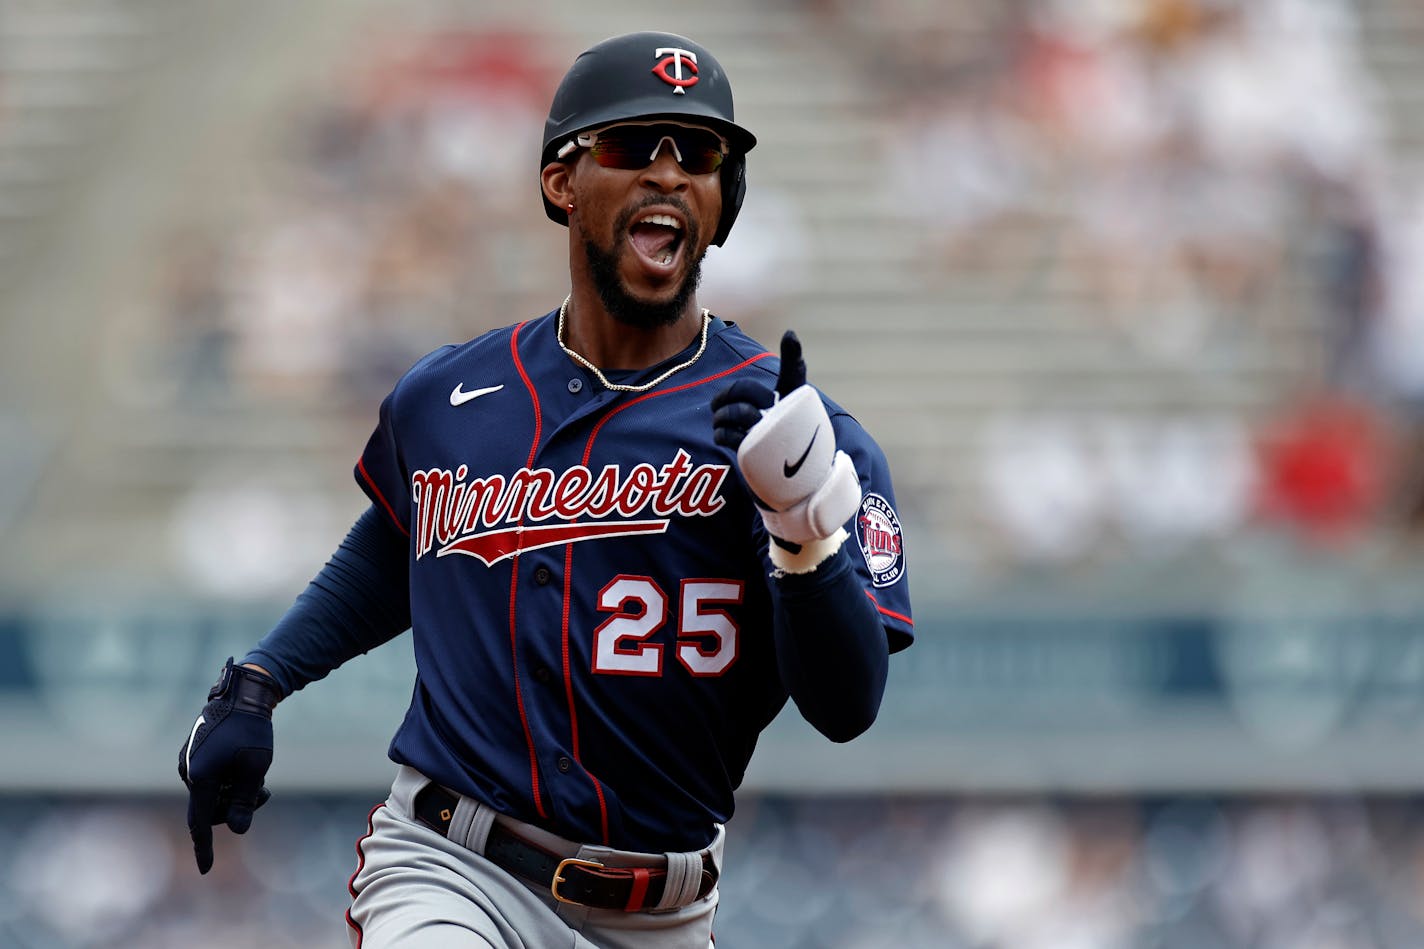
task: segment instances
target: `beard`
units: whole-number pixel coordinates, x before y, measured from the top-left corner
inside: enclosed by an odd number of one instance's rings
[[[604,308],[618,322],[637,329],[647,330],[673,325],[683,316],[700,283],[703,257],[691,258],[691,249],[698,246],[699,231],[687,208],[676,201],[664,198],[649,200],[642,205],[627,210],[619,216],[614,229],[615,235],[625,233],[634,218],[649,204],[672,204],[680,209],[687,220],[687,231],[682,240],[691,264],[672,298],[662,303],[647,302],[632,296],[625,287],[619,274],[619,263],[623,255],[631,252],[626,245],[603,248],[587,237],[583,242],[591,276]]]

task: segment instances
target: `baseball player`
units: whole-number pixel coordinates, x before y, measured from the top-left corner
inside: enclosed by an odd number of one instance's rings
[[[717,900],[725,823],[759,734],[791,699],[807,721],[834,742],[854,739],[877,717],[890,654],[913,641],[901,529],[884,453],[852,417],[807,383],[799,341],[787,332],[777,357],[696,302],[700,262],[709,245],[726,240],[742,202],[752,134],[735,122],[728,76],[707,49],[679,35],[644,32],[611,38],[580,54],[557,88],[546,124],[539,177],[547,216],[568,227],[571,292],[551,313],[428,354],[394,385],[354,474],[371,503],[330,560],[277,625],[239,664],[229,659],[180,752],[179,772],[189,790],[188,822],[200,871],[212,866],[214,824],[243,834],[266,797],[274,707],[293,692],[409,628],[418,669],[410,707],[388,750],[398,769],[388,799],[372,810],[350,886],[349,932],[355,947],[517,946],[708,947]]]

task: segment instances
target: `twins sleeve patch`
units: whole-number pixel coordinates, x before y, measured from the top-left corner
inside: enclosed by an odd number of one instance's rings
[[[892,506],[879,494],[869,493],[863,497],[857,522],[859,544],[872,578],[873,585],[878,588],[893,585],[904,573],[904,564],[901,525]]]

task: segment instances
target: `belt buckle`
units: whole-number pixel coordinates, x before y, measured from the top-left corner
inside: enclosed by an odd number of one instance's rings
[[[598,861],[575,858],[566,858],[561,860],[555,869],[550,886],[551,891],[556,900],[562,903],[577,905],[587,905],[562,895],[559,891],[560,884],[568,882],[563,875],[567,867],[580,867],[590,869],[603,869],[604,865]]]

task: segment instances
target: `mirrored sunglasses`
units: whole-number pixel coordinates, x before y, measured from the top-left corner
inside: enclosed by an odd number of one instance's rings
[[[579,147],[588,148],[595,161],[602,167],[625,170],[642,170],[655,161],[664,144],[668,144],[679,165],[690,174],[707,174],[717,170],[722,164],[729,150],[728,141],[709,129],[662,122],[658,123],[623,123],[579,134],[563,146],[557,154],[562,160]]]

